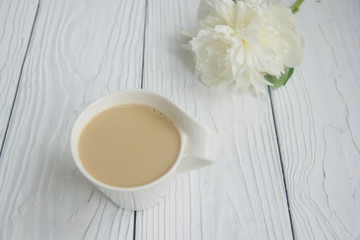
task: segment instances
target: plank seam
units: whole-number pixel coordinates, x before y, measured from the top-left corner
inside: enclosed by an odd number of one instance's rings
[[[136,231],[136,221],[137,211],[134,211],[134,222],[133,226],[134,224],[133,231],[133,240],[137,239],[136,238],[136,233],[135,235]]]
[[[148,2],[149,1],[145,0],[145,8],[144,15],[145,13],[144,20],[143,38],[143,49],[142,60],[141,77],[141,81],[140,88],[143,89],[144,85],[144,66],[145,54],[145,50],[146,32],[146,26],[147,18],[148,6]],[[137,239],[136,238],[136,221],[137,211],[134,211],[134,221],[133,236],[133,240]]]
[[[143,89],[144,85],[144,68],[145,54],[145,50],[146,34],[147,19],[148,7],[148,0],[145,0],[145,11],[144,22],[143,39],[143,47],[142,64],[141,81],[141,89]]]
[[[271,110],[273,119],[273,123],[275,132],[276,140],[280,162],[282,176],[285,192],[286,199],[288,211],[289,218],[291,231],[292,237],[293,240],[295,239],[294,233],[294,229],[293,224],[291,212],[289,201],[288,191],[287,186],[286,180],[283,163],[282,157],[281,150],[278,133],[276,118],[274,113],[274,109],[273,102],[272,93],[270,87],[268,87],[268,89],[270,100]]]
[[[3,139],[0,150],[0,158],[1,158],[4,147],[6,140],[7,135],[11,120],[15,105],[21,80],[23,70],[24,66],[26,60],[30,45],[36,22],[37,22],[37,18],[40,6],[40,1],[42,0],[39,0],[37,6],[34,19],[31,30],[28,42],[20,70],[20,71],[17,84],[13,101],[10,112],[6,127]]]

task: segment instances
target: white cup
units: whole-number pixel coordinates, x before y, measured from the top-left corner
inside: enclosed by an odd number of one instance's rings
[[[164,197],[171,181],[177,174],[202,167],[208,165],[213,162],[210,155],[214,148],[213,140],[213,136],[209,130],[204,126],[171,101],[156,93],[145,90],[124,90],[107,95],[101,98],[90,105],[79,115],[73,127],[71,135],[71,150],[75,163],[84,176],[97,187],[110,199],[118,206],[130,210],[142,210],[153,207]],[[82,131],[89,121],[95,116],[101,112],[117,105],[130,103],[139,104],[144,104],[158,109],[169,117],[173,121],[179,132],[181,137],[181,144],[179,154],[175,163],[168,172],[156,180],[141,186],[125,188],[108,185],[98,180],[92,176],[86,171],[79,158],[78,145],[79,138]]]

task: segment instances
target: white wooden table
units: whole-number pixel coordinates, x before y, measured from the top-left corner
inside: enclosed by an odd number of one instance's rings
[[[137,1],[116,0],[0,0],[0,7],[0,239],[236,239],[360,239],[360,2],[356,0],[306,0],[296,15],[300,30],[305,40],[304,60],[286,86],[258,98],[250,94],[206,88],[193,73],[192,56],[181,47],[187,40],[180,31],[195,26],[198,1],[141,0]],[[77,170],[71,158],[69,137],[72,125],[81,110],[94,100],[108,93],[127,88],[145,88],[158,92],[173,100],[219,135],[221,143],[216,165],[181,175],[176,178],[163,202],[154,208],[144,211],[124,211],[113,204],[87,181]]]

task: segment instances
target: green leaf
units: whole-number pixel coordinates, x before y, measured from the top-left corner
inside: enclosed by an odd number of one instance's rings
[[[305,0],[297,0],[290,8],[293,14],[297,13],[299,10],[300,6],[303,2]]]
[[[294,68],[290,68],[286,67],[285,66],[284,73],[278,78],[274,76],[269,75],[265,75],[265,79],[273,84],[272,88],[275,89],[286,84],[286,83],[293,73],[294,72]]]

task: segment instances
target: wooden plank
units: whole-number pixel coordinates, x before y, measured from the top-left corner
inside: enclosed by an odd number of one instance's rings
[[[25,55],[29,40],[36,12],[38,1],[36,0],[29,1],[21,0],[1,0],[0,3],[0,144],[2,144],[9,118],[14,99],[21,68]]]
[[[359,2],[349,0],[343,1],[330,0],[326,1],[305,1],[296,17],[305,40],[304,60],[300,67],[295,70],[294,77],[290,79],[286,87],[273,91],[273,100],[282,156],[287,180],[292,214],[296,239],[360,239],[360,231],[360,115],[359,106],[360,98],[359,67],[360,31]]]
[[[0,239],[133,239],[134,212],[119,209],[97,190],[77,171],[70,152],[70,134],[72,125],[81,110],[98,97],[119,89],[140,87],[141,77],[145,1],[102,1],[98,0],[88,1],[58,1],[42,0],[39,13],[27,58],[25,64],[17,99],[0,163]]]
[[[292,239],[291,230],[277,146],[269,96],[268,95],[258,98],[250,94],[217,89],[210,89],[202,84],[193,73],[192,56],[181,47],[188,39],[181,35],[181,31],[195,26],[198,3],[190,0],[182,1],[148,0],[148,17],[146,24],[144,71],[144,87],[163,94],[177,103],[219,135],[221,144],[216,165],[181,175],[176,178],[163,202],[153,209],[137,212],[136,239]]]

